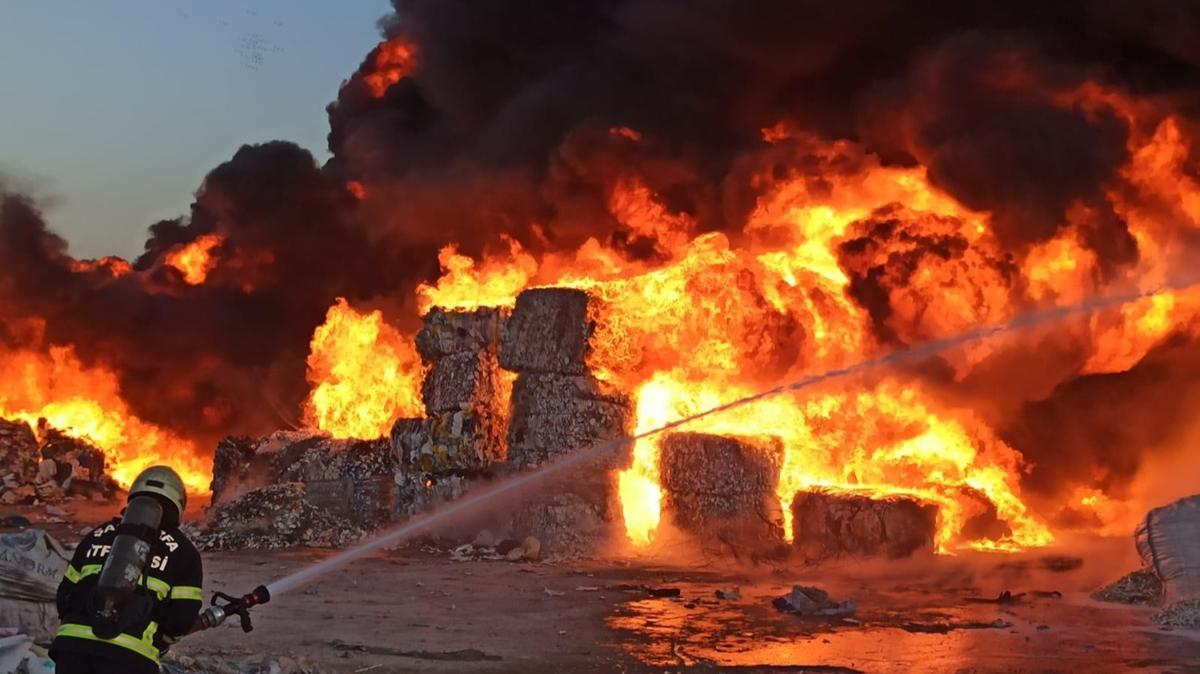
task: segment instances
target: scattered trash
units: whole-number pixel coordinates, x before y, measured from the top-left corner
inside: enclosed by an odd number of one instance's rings
[[[643,588],[650,597],[659,598],[664,598],[681,597],[681,591],[679,588],[671,587],[656,588],[647,586],[643,586]]]
[[[554,597],[561,597],[565,595],[565,592],[561,591],[552,590],[549,588],[544,588],[544,592],[547,596]]]
[[[720,588],[715,591],[715,594],[718,599],[727,600],[736,600],[740,599],[740,590],[738,586],[732,586],[729,588]]]
[[[161,664],[161,668],[164,674],[328,674],[330,670],[319,667],[303,658],[285,657],[276,657],[259,655],[237,658],[226,655],[204,655],[188,656],[174,653],[166,655]]]
[[[465,662],[492,661],[501,661],[501,656],[491,655],[477,649],[466,649],[436,652],[419,650],[406,650],[370,645],[346,643],[337,639],[328,644],[336,650],[347,652],[358,652],[376,655],[385,655],[426,660]]]
[[[1163,597],[1163,583],[1152,570],[1147,568],[1132,572],[1112,583],[1096,590],[1091,594],[1091,598],[1098,601],[1131,605],[1143,605],[1152,606],[1161,604]]]
[[[577,586],[574,591],[581,592],[595,592],[601,589],[597,586]]]
[[[70,516],[69,512],[62,508],[50,505],[45,508],[46,513],[51,516],[64,518]]]
[[[794,586],[789,594],[772,600],[773,607],[782,612],[795,614],[806,617],[840,617],[849,616],[855,613],[858,607],[855,602],[836,602],[824,591],[819,588],[808,586]]]

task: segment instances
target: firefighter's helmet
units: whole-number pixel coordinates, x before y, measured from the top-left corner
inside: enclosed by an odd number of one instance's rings
[[[141,472],[134,481],[129,490],[129,499],[141,494],[156,494],[162,496],[176,507],[181,517],[186,507],[187,496],[185,487],[181,478],[173,469],[162,465],[148,468]]]

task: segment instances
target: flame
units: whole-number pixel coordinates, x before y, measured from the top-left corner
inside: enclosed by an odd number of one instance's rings
[[[764,143],[801,147],[804,158],[792,172],[773,165],[751,180],[759,196],[736,240],[721,232],[700,233],[692,215],[672,211],[641,177],[630,173],[614,180],[607,193],[608,212],[642,254],[633,256],[593,238],[573,252],[529,253],[514,240],[505,240],[507,251],[470,259],[450,245],[439,256],[444,275],[418,289],[421,311],[436,305],[458,308],[511,304],[522,289],[543,284],[582,288],[599,298],[602,308],[588,361],[595,375],[635,395],[637,432],[646,431],[807,373],[846,366],[893,348],[891,342],[914,344],[1009,320],[1031,306],[1069,306],[1109,288],[1151,289],[1169,279],[1171,245],[1184,229],[1200,229],[1200,184],[1187,170],[1193,144],[1180,123],[1122,95],[1091,84],[1047,97],[1051,103],[1097,115],[1109,112],[1130,123],[1129,162],[1107,196],[1112,208],[1127,224],[1139,251],[1135,262],[1115,271],[1103,269],[1087,235],[1106,214],[1083,202],[1070,207],[1057,234],[1014,259],[993,236],[990,215],[968,209],[932,184],[924,168],[888,166],[850,141],[825,142],[781,124],[762,129]],[[689,430],[740,436],[775,436],[785,449],[777,492],[789,536],[789,507],[796,491],[815,488],[907,496],[938,505],[937,549],[947,553],[960,549],[1014,550],[1050,544],[1053,531],[1021,495],[1021,477],[1030,467],[978,414],[911,376],[895,372],[867,381],[772,398],[691,424]],[[1161,294],[1063,326],[1087,347],[1075,374],[1127,371],[1177,329],[1196,330],[1200,293]],[[650,543],[663,517],[657,438],[636,442],[631,466],[617,479],[627,534],[634,543]],[[1017,343],[968,345],[944,359],[961,381],[998,349],[1027,349]],[[1105,524],[1120,510],[1103,491],[1079,483],[1079,503]],[[1024,91],[1048,85],[1022,74],[1018,63],[995,86]],[[643,141],[642,133],[622,127],[609,130],[616,139]],[[869,313],[868,302],[883,304],[886,312]],[[1001,526],[972,527],[991,517]]]
[[[204,283],[209,273],[215,268],[217,261],[212,255],[212,251],[223,242],[222,236],[215,234],[198,236],[194,241],[168,252],[165,257],[166,264],[176,269],[182,273],[184,282],[190,285],[199,285]]]
[[[207,491],[211,473],[209,464],[199,457],[194,445],[166,430],[141,420],[132,414],[121,396],[118,381],[112,371],[99,367],[84,367],[71,346],[50,347],[47,353],[32,351],[0,351],[0,418],[23,421],[37,432],[40,419],[49,427],[87,441],[103,451],[107,459],[106,471],[119,485],[127,487],[141,470],[152,465],[166,464],[178,471],[189,490],[197,493]]]
[[[367,313],[358,313],[341,297],[328,310],[325,322],[315,330],[308,359],[308,380],[313,386],[304,409],[305,422],[338,438],[376,438],[387,434],[394,420],[402,416],[420,416],[424,410],[420,400],[421,364],[413,344],[383,320],[382,312],[377,310]]]
[[[370,93],[373,98],[382,98],[390,87],[409,75],[413,69],[416,51],[415,46],[399,36],[379,44],[372,63],[372,71],[366,74],[363,79]]]
[[[108,256],[93,260],[71,260],[69,264],[71,271],[75,273],[103,273],[115,279],[133,273],[132,265],[127,261],[119,257]]]

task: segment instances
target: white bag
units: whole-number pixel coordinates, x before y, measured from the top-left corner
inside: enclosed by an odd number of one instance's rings
[[[1169,505],[1151,510],[1135,532],[1135,543],[1139,554],[1148,567],[1152,568],[1164,584],[1164,603],[1169,604],[1184,599],[1200,596],[1200,494],[1182,499]]]
[[[10,626],[41,643],[49,643],[57,628],[58,618],[55,604],[56,592],[69,560],[67,553],[55,539],[40,529],[30,529],[20,533],[0,535],[0,626]]]

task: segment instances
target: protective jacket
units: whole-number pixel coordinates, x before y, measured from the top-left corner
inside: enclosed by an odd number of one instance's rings
[[[57,591],[57,606],[61,624],[50,650],[52,658],[56,652],[97,655],[111,661],[121,662],[132,672],[158,672],[159,655],[173,642],[191,629],[203,605],[201,557],[192,542],[174,525],[164,523],[151,545],[147,565],[135,594],[122,610],[121,633],[111,639],[98,638],[93,632],[93,619],[96,603],[94,590],[102,568],[112,548],[121,519],[115,519],[91,531],[78,546]]]

